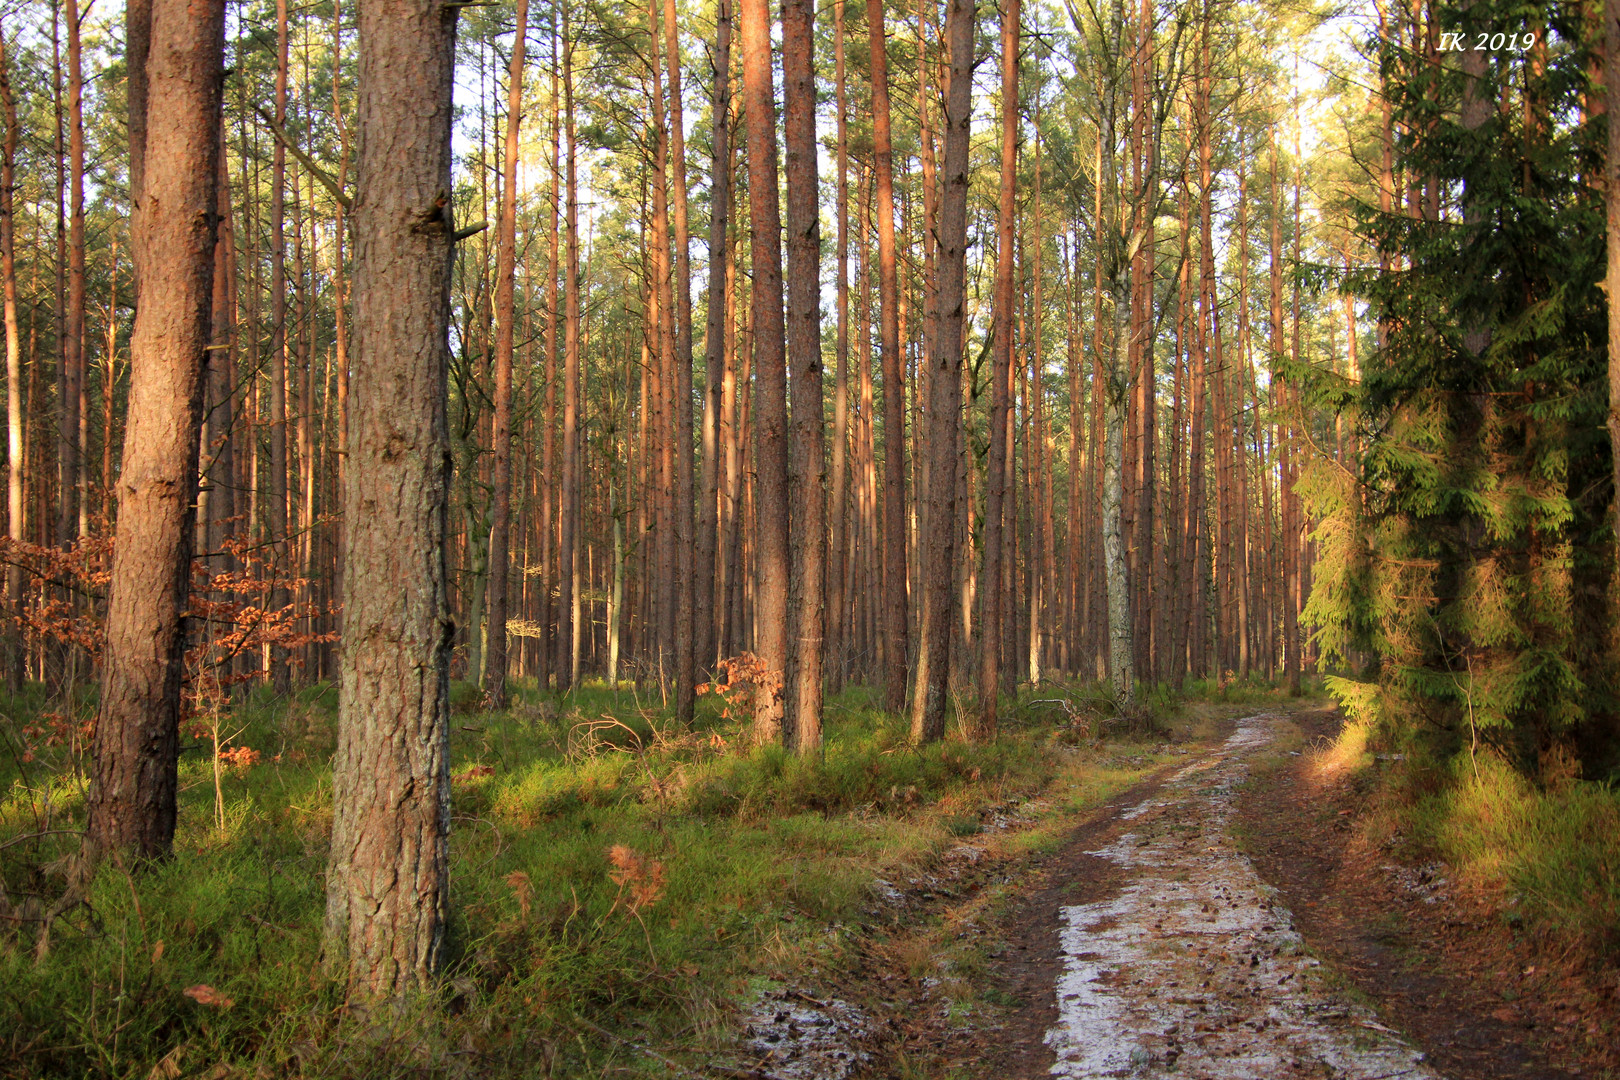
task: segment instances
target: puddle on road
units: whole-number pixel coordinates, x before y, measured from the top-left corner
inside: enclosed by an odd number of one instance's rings
[[[1178,771],[1154,796],[1120,815],[1134,826],[1096,854],[1127,869],[1128,883],[1116,897],[1064,909],[1060,943],[1064,966],[1057,989],[1059,1019],[1044,1040],[1058,1055],[1050,1074],[1060,1078],[1163,1077],[1233,1080],[1324,1078],[1351,1080],[1440,1080],[1421,1055],[1363,1007],[1344,999],[1323,977],[1317,961],[1306,955],[1290,913],[1277,901],[1229,836],[1236,792],[1254,752],[1268,743],[1283,720],[1274,716],[1245,717],[1219,751]]]
[[[855,1048],[866,1033],[870,1022],[862,1011],[839,999],[819,1000],[791,987],[765,995],[754,1005],[744,1029],[744,1048],[752,1057],[749,1074],[779,1080],[842,1080],[870,1059],[868,1054]]]

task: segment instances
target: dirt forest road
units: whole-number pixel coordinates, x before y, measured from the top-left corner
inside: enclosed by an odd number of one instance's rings
[[[1058,902],[1058,956],[1040,956],[1040,936],[1050,942],[1051,905],[1037,903],[1024,942],[1010,944],[1026,956],[1009,958],[1010,976],[1022,1001],[1034,1006],[1042,984],[1057,1006],[1022,1010],[1027,1018],[1008,1048],[1002,1076],[1240,1079],[1341,1078],[1345,1080],[1436,1080],[1422,1053],[1383,1023],[1307,951],[1290,914],[1233,839],[1237,789],[1287,718],[1258,714],[1241,720],[1223,744],[1174,773],[1099,827],[1096,848],[1072,851],[1051,876],[1055,891],[1083,880],[1079,902]]]
[[[1088,853],[1117,865],[1124,875],[1116,896],[1063,908],[1060,938],[1062,968],[1056,988],[1058,1019],[1043,1040],[1057,1055],[1051,1075],[1068,1078],[1171,1075],[1222,1080],[1261,1077],[1338,1077],[1367,1080],[1436,1078],[1421,1055],[1335,987],[1305,950],[1287,909],[1280,906],[1231,835],[1237,787],[1247,774],[1252,756],[1269,743],[1277,716],[1243,718],[1221,748],[1173,774],[1158,792],[1120,815],[1127,825],[1109,845]]]

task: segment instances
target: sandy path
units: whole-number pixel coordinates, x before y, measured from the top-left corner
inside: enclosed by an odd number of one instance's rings
[[[1440,1080],[1419,1053],[1357,1003],[1306,953],[1288,910],[1278,903],[1231,837],[1236,787],[1284,719],[1265,715],[1244,718],[1223,746],[1177,773],[1148,799],[1124,812],[1128,830],[1094,854],[1119,866],[1124,886],[1110,898],[1062,909],[1060,936],[1063,968],[1057,986],[1057,1022],[1044,1039],[1058,1058],[1050,1073],[1062,1078],[1141,1077],[1259,1080],[1301,1077],[1358,1080]]]

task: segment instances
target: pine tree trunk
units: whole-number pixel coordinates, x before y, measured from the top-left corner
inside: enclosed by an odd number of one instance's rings
[[[690,723],[695,705],[695,676],[700,636],[696,627],[696,558],[693,513],[694,494],[692,388],[693,333],[690,288],[691,277],[683,109],[675,0],[664,0],[665,57],[668,71],[671,140],[669,162],[674,233],[674,316],[675,324],[673,388],[675,403],[674,434],[675,458],[674,523],[676,602],[674,651],[677,717],[684,723]]]
[[[528,16],[528,0],[517,0],[514,42],[510,60],[501,198],[498,227],[495,296],[496,335],[494,365],[492,496],[487,596],[487,627],[482,688],[489,708],[499,710],[506,706],[508,591],[511,522],[513,375],[515,302],[517,173]]]
[[[717,565],[720,549],[721,431],[724,389],[729,375],[726,339],[729,216],[731,197],[730,65],[731,41],[731,0],[717,0],[712,113],[711,201],[709,251],[709,276],[705,344],[706,357],[704,407],[702,422],[702,498],[698,511],[695,578],[699,599],[706,610],[698,614],[694,652],[696,664],[707,670],[719,659],[716,643],[721,631],[724,593]]]
[[[80,535],[80,498],[84,480],[81,407],[84,393],[85,259],[83,89],[81,41],[82,14],[77,0],[67,3],[67,160],[69,189],[66,282],[67,288],[61,345],[58,517],[57,540],[64,548]]]
[[[836,147],[836,259],[837,263],[834,416],[831,456],[832,485],[828,503],[830,521],[827,569],[826,653],[829,659],[831,688],[835,693],[842,688],[845,675],[846,638],[844,605],[847,570],[847,518],[846,511],[848,424],[849,302],[848,277],[847,91],[845,73],[844,0],[834,0]]]
[[[206,408],[202,443],[207,481],[199,497],[199,511],[204,523],[203,535],[210,573],[223,573],[233,567],[222,546],[233,529],[231,522],[236,516],[234,445],[235,390],[233,285],[235,265],[229,177],[221,128],[222,143],[219,155],[216,204],[219,222],[214,263],[210,344],[206,364],[207,377]],[[109,421],[105,440],[110,445],[113,432]],[[109,408],[112,396],[105,395]]]
[[[769,11],[766,0],[740,0],[740,13],[749,170],[755,394],[755,501],[754,650],[766,666],[767,676],[755,702],[755,737],[760,742],[774,741],[782,735],[785,683],[788,661],[788,546],[787,377],[775,125]]]
[[[266,526],[271,547],[270,571],[274,575],[270,601],[271,609],[279,611],[292,602],[286,582],[288,551],[288,515],[286,423],[287,419],[287,288],[285,278],[285,144],[277,135],[272,150],[270,283],[271,315],[270,365],[269,474],[264,497],[267,502]],[[278,131],[285,131],[288,90],[288,19],[287,0],[277,0],[277,65],[275,81],[274,117]],[[290,674],[284,652],[278,645],[270,648],[270,679],[277,693],[284,693],[290,687]]]
[[[792,515],[789,602],[790,663],[783,739],[789,748],[806,755],[819,754],[822,740],[826,547],[825,417],[821,350],[819,261],[820,247],[815,105],[816,91],[813,56],[814,0],[784,0],[782,49],[787,210],[787,346],[792,398],[792,454],[790,481]]]
[[[964,328],[968,165],[975,10],[973,0],[950,0],[947,10],[946,31],[951,76],[946,91],[946,126],[943,171],[944,190],[940,204],[938,283],[939,322],[935,353],[929,361],[929,456],[928,521],[932,523],[920,540],[928,546],[919,634],[919,652],[911,718],[912,741],[919,743],[936,741],[944,737],[949,686],[950,630],[955,542],[957,432],[960,424],[962,355]]]
[[[451,258],[451,104],[456,12],[426,0],[359,7],[358,129],[360,133],[353,218],[355,230],[354,408],[344,510],[347,520],[368,525],[346,532],[345,627],[339,690],[339,739],[333,766],[333,818],[325,929],[325,956],[361,996],[394,996],[427,986],[441,959],[448,911],[449,755],[449,663],[453,629],[449,614],[446,551],[451,452],[447,420],[448,323]]]
[[[980,616],[978,711],[972,730],[975,741],[990,742],[996,735],[998,691],[1000,682],[1003,590],[997,585],[1002,574],[1004,505],[1011,469],[1007,436],[1013,341],[1015,209],[1018,123],[1018,67],[1020,0],[1004,0],[1002,11],[1001,46],[1001,131],[998,227],[988,452],[986,462],[986,497],[983,533],[983,587],[979,590]]]
[[[885,431],[883,620],[886,708],[897,713],[904,707],[909,647],[909,602],[908,598],[904,366],[898,326],[898,280],[894,226],[893,164],[885,21],[882,0],[867,0],[870,51],[874,170],[873,181],[878,242],[880,332]]]
[[[130,406],[120,478],[119,531],[110,575],[100,708],[96,724],[93,779],[87,799],[87,845],[93,853],[119,851],[147,860],[171,854],[176,817],[180,701],[186,639],[183,622],[190,592],[200,423],[212,302],[223,61],[224,5],[154,0],[146,75],[149,115],[145,129],[143,196],[132,223],[133,246],[143,288],[131,350]]]
[[[576,166],[576,138],[573,93],[573,45],[570,33],[570,5],[563,4],[563,83],[566,149],[566,253],[564,265],[564,368],[562,440],[562,482],[559,496],[558,607],[557,649],[555,659],[557,690],[564,693],[573,687],[576,626],[574,620],[574,588],[577,565],[579,493],[581,484],[579,430],[581,348],[580,343],[578,204]]]
[[[548,245],[546,289],[546,326],[543,339],[545,391],[539,524],[541,545],[541,572],[539,584],[540,634],[537,644],[536,680],[541,692],[549,690],[555,655],[556,611],[552,602],[557,579],[558,526],[557,469],[557,349],[560,302],[561,256],[559,223],[563,198],[563,174],[561,152],[561,72],[558,60],[558,14],[553,8],[551,43],[550,163],[551,187],[548,214]]]
[[[15,265],[15,224],[14,205],[16,153],[20,132],[4,30],[0,25],[0,118],[5,124],[0,150],[0,287],[3,291],[7,394],[7,467],[8,501],[7,535],[15,545],[26,541],[24,500],[25,466],[21,352]],[[13,559],[7,567],[7,596],[16,629],[5,659],[6,687],[13,693],[22,690],[26,645],[21,620],[26,600],[24,573],[19,560]]]

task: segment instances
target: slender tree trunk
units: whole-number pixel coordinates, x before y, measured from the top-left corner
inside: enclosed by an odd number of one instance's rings
[[[752,420],[755,430],[755,503],[754,650],[765,664],[767,675],[755,705],[755,732],[758,742],[773,741],[782,735],[788,651],[788,491],[785,321],[783,316],[779,202],[769,12],[766,0],[740,0],[740,13],[749,170],[750,223],[752,238],[752,320],[756,397]]]
[[[574,621],[574,583],[577,566],[579,492],[581,484],[579,430],[580,388],[580,318],[578,288],[579,253],[575,118],[573,96],[573,41],[570,32],[571,5],[563,4],[563,85],[566,139],[566,256],[564,266],[564,393],[562,435],[562,481],[559,502],[560,537],[558,559],[559,596],[556,665],[558,691],[567,691],[573,686],[573,662],[576,627]]]
[[[24,501],[25,463],[21,352],[15,267],[15,225],[14,204],[16,152],[20,133],[4,28],[0,24],[0,118],[5,126],[0,149],[0,286],[3,290],[7,393],[7,429],[8,537],[15,545],[26,541]],[[26,646],[20,618],[26,602],[25,583],[20,562],[13,558],[7,568],[7,593],[16,632],[5,660],[7,688],[14,694],[22,689]]]
[[[486,594],[488,628],[486,634],[483,686],[489,708],[499,710],[506,706],[508,590],[511,515],[513,379],[515,305],[517,170],[522,111],[529,0],[517,0],[514,41],[510,60],[495,289],[496,336],[494,366],[492,497],[488,582]]]
[[[555,8],[551,16],[551,91],[550,156],[551,187],[548,211],[548,247],[546,289],[546,327],[543,338],[545,391],[539,525],[541,535],[540,622],[536,670],[537,685],[542,692],[549,690],[555,652],[556,612],[552,602],[557,575],[558,528],[556,447],[557,443],[557,332],[561,308],[559,292],[561,251],[559,225],[563,195],[563,174],[560,144],[561,126],[561,73],[558,59],[559,23]]]
[[[447,420],[448,327],[452,235],[450,134],[456,12],[426,0],[359,7],[358,152],[355,203],[354,409],[344,509],[348,520],[368,525],[346,531],[345,638],[340,674],[338,747],[334,760],[332,845],[327,877],[326,957],[361,995],[380,997],[426,988],[441,959],[448,908],[450,618],[446,550],[451,451]]]
[[[879,280],[885,447],[883,619],[886,707],[897,714],[904,706],[909,647],[907,543],[904,367],[898,323],[899,296],[894,225],[893,169],[885,20],[882,0],[867,0],[870,52],[874,166],[873,180],[879,250]]]
[[[61,350],[58,514],[57,541],[65,547],[79,536],[80,498],[83,482],[82,406],[84,393],[85,259],[83,91],[81,29],[86,12],[81,12],[78,0],[67,3],[67,160],[69,191],[65,306]]]
[[[946,27],[951,72],[946,94],[944,184],[939,223],[939,321],[937,351],[931,360],[929,454],[932,459],[929,480],[929,544],[919,636],[920,647],[910,729],[915,742],[937,741],[944,736],[949,685],[950,629],[955,548],[956,445],[961,401],[961,376],[965,299],[966,214],[975,10],[973,0],[949,0]]]
[[[675,0],[664,0],[665,55],[669,86],[671,205],[674,230],[674,315],[675,325],[673,387],[675,402],[675,503],[674,540],[676,551],[675,674],[677,717],[686,724],[691,721],[695,704],[695,676],[699,633],[696,628],[696,561],[693,514],[694,491],[692,389],[693,334],[690,289],[691,274],[682,89]]]
[[[216,237],[215,218],[223,73],[224,5],[154,0],[146,77],[149,113],[143,150],[143,198],[132,223],[134,258],[141,269],[142,293],[131,350],[130,406],[120,481],[119,534],[111,569],[100,707],[96,725],[92,784],[87,799],[87,842],[91,853],[117,850],[142,858],[165,858],[171,853],[176,816],[180,697],[186,639],[183,622],[190,591],[204,363],[209,336]]]
[[[813,49],[814,0],[784,0],[782,48],[787,209],[787,341],[792,393],[792,466],[790,474],[792,516],[789,602],[790,664],[783,738],[789,747],[807,755],[820,753],[823,689],[826,549],[825,500],[825,422],[821,349],[819,260],[820,248]]]
[[[274,139],[272,163],[270,276],[271,320],[270,362],[269,473],[266,493],[268,538],[271,545],[270,568],[273,578],[270,603],[273,611],[283,609],[292,601],[286,581],[288,571],[287,412],[286,392],[287,374],[287,288],[285,278],[285,145],[279,136]],[[275,81],[274,116],[278,130],[285,131],[288,93],[288,19],[287,0],[277,0],[277,65]],[[276,692],[283,693],[290,687],[290,674],[283,649],[272,646],[270,652],[270,677]]]
[[[713,64],[711,190],[709,253],[709,277],[705,342],[706,357],[704,407],[702,420],[703,492],[698,511],[695,578],[702,602],[709,610],[699,616],[694,647],[695,662],[707,670],[719,659],[716,642],[721,630],[725,598],[717,565],[720,542],[719,510],[721,462],[720,431],[723,389],[729,376],[726,337],[729,214],[731,198],[730,63],[731,41],[731,0],[717,0]]]
[[[1604,43],[1605,102],[1608,122],[1605,173],[1606,231],[1607,245],[1606,287],[1608,298],[1608,402],[1607,425],[1610,438],[1614,477],[1615,538],[1620,544],[1620,3],[1605,3],[1603,7]]]
[[[205,492],[199,494],[199,510],[204,520],[204,541],[211,574],[231,570],[231,561],[222,549],[226,539],[234,530],[232,522],[236,514],[234,444],[235,390],[233,286],[235,265],[231,201],[222,126],[216,203],[219,223],[214,263],[210,345],[206,361],[207,385],[203,448],[207,467]],[[105,439],[110,444],[113,431],[109,422]],[[111,390],[103,390],[110,407]],[[113,386],[110,364],[108,387]]]
[[[1003,590],[997,585],[1002,575],[1004,502],[1012,470],[1007,439],[1012,359],[1015,251],[1015,199],[1019,113],[1018,68],[1020,0],[1004,0],[1002,7],[1001,54],[1001,107],[1002,117],[994,323],[983,545],[983,587],[980,591],[980,617],[978,714],[972,730],[976,741],[991,742],[996,734],[998,689],[1000,682]]]
[[[846,629],[844,605],[847,576],[847,519],[846,510],[848,422],[849,302],[848,277],[847,91],[845,73],[845,0],[834,0],[836,143],[836,258],[837,262],[834,417],[832,459],[832,487],[828,503],[830,521],[827,572],[827,654],[830,665],[830,682],[834,693],[842,688],[846,669]]]

